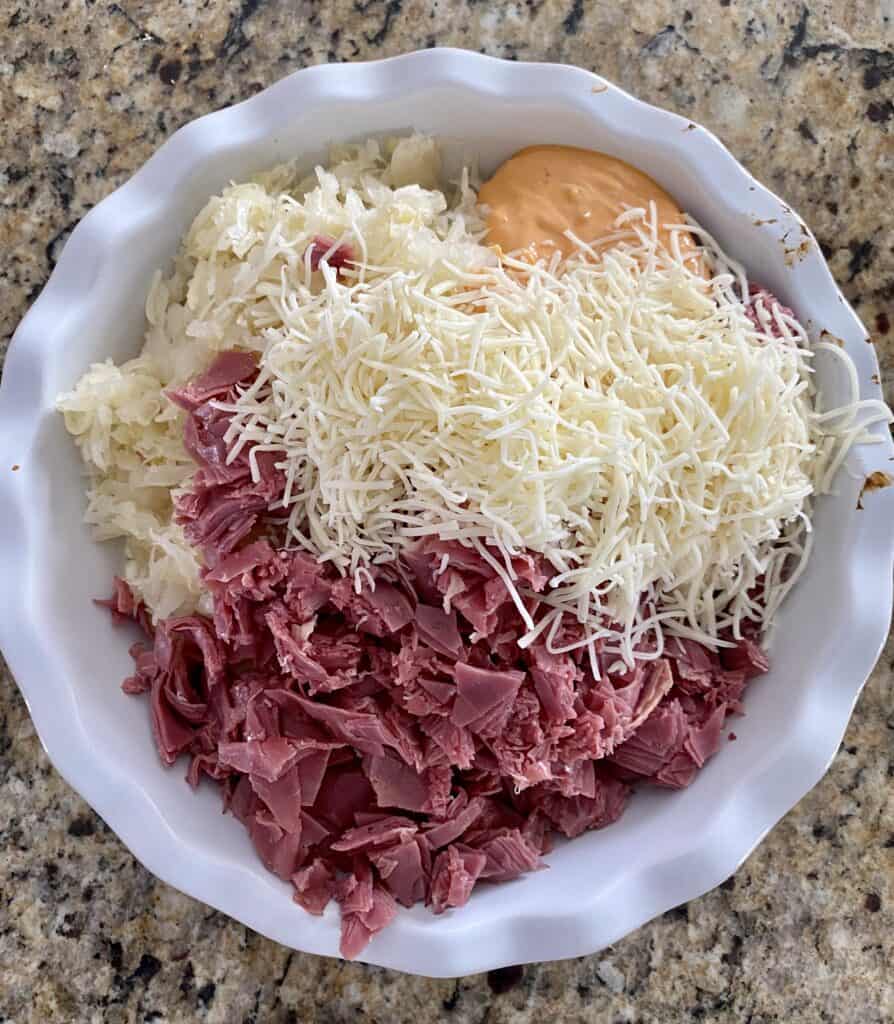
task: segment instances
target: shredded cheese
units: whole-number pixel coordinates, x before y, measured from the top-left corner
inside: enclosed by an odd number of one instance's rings
[[[767,624],[810,551],[810,497],[829,488],[836,468],[872,422],[890,418],[882,403],[861,403],[846,353],[839,349],[852,394],[836,409],[816,408],[812,385],[812,351],[801,325],[778,309],[757,308],[758,327],[746,314],[747,276],[697,224],[678,225],[667,250],[658,241],[654,210],[628,210],[609,239],[578,243],[578,256],[533,267],[482,246],[483,225],[466,175],[452,203],[437,189],[410,184],[414,163],[428,185],[438,166],[432,141],[413,138],[383,152],[374,143],[348,151],[332,172],[318,169],[312,186],[288,192],[289,174],[281,168],[258,183],[234,186],[211,201],[192,227],[172,281],[157,280],[146,309],[151,323],[143,356],[162,387],[190,376],[222,348],[243,347],[259,352],[259,377],[228,406],[230,458],[246,447],[277,452],[287,483],[279,510],[288,510],[287,538],[356,578],[425,536],[459,540],[476,548],[503,579],[533,639],[544,631],[553,650],[564,615],[586,624],[581,647],[601,638],[620,665],[660,654],[667,634],[716,645],[726,630],[737,636],[746,618]],[[531,617],[529,595],[514,577],[509,556],[524,548],[542,553],[554,569],[539,622]],[[319,233],[353,246],[358,260],[351,269],[310,271],[308,244]],[[708,276],[696,274],[683,262],[678,239],[685,230],[699,236]],[[104,470],[93,423],[77,432],[84,453],[101,475]]]

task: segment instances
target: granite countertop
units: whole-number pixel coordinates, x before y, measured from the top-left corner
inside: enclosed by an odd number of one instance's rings
[[[698,120],[714,130],[755,174],[794,205],[814,229],[840,282],[875,338],[889,399],[894,397],[894,212],[894,10],[888,2],[697,0],[647,0],[640,4],[547,0],[489,3],[484,0],[228,0],[0,1],[0,247],[0,346],[40,291],[71,228],[88,209],[129,176],[176,128],[191,118],[246,97],[303,64],[387,56],[419,47],[448,44],[519,59],[564,61],[597,70],[639,96]],[[431,981],[290,952],[155,880],[51,768],[7,671],[0,685],[0,1021],[414,1022],[421,1019],[472,1022],[789,1022],[894,1021],[894,670],[894,643],[889,643],[857,707],[831,772],[730,880],[710,894],[668,913],[601,954],[568,962],[503,970],[458,980]]]

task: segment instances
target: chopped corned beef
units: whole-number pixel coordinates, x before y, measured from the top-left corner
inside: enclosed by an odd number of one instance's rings
[[[487,862],[487,854],[461,845],[451,845],[435,859],[432,871],[429,899],[434,913],[439,914],[451,907],[460,907],[466,903]]]
[[[301,829],[291,833],[285,831],[276,822],[271,813],[261,807],[246,824],[256,850],[265,866],[283,880],[288,881],[301,864],[306,852]]]
[[[511,706],[520,685],[526,676],[523,672],[511,670],[501,671],[474,667],[466,663],[456,662],[454,669],[457,693],[451,717],[454,724],[461,727],[471,727],[473,731],[486,715],[496,707]]]
[[[418,603],[413,617],[420,638],[426,646],[448,658],[459,659],[463,657],[464,649],[454,612],[446,613],[440,608]]]
[[[221,742],[218,746],[218,756],[221,763],[240,772],[255,776],[270,782],[274,782],[296,763],[298,755],[298,748],[288,740],[281,737],[272,737],[263,741],[251,740],[243,742]]]
[[[167,395],[174,403],[189,412],[195,411],[213,399],[219,398],[228,393],[234,385],[252,378],[257,373],[257,357],[252,353],[233,350],[229,350],[220,353],[204,373],[191,381],[185,387],[172,390]]]
[[[291,834],[300,833],[302,825],[302,808],[303,800],[300,782],[300,774],[297,764],[284,772],[273,782],[261,775],[250,775],[252,786],[260,800],[266,805],[277,824],[286,832]]]
[[[378,581],[373,591],[366,586],[358,592],[350,579],[343,578],[332,586],[330,600],[349,622],[359,630],[381,638],[398,632],[413,620],[414,612],[411,602],[398,588],[386,582]]]
[[[385,887],[401,905],[408,907],[425,900],[427,889],[427,879],[426,862],[428,853],[423,840],[411,838],[383,848],[376,848],[369,852],[370,859]]]
[[[247,538],[275,498],[283,492],[284,476],[275,466],[277,456],[271,451],[253,452],[244,447],[228,464],[228,447],[224,438],[231,416],[217,407],[213,400],[235,400],[238,384],[249,381],[257,372],[254,357],[245,353],[227,351],[221,353],[204,375],[185,387],[169,391],[168,397],[187,412],[184,430],[184,445],[197,464],[191,491],[175,500],[175,517],[187,538],[201,552],[207,566],[213,567]]]
[[[353,959],[365,948],[372,936],[388,925],[396,914],[397,907],[393,897],[378,883],[373,889],[371,906],[369,910],[358,912],[342,910],[342,928],[340,950],[343,956],[348,959]]]
[[[291,881],[294,889],[293,899],[309,912],[320,916],[335,894],[335,873],[322,858],[316,858],[292,875]]]
[[[618,780],[606,774],[601,774],[594,779],[593,793],[589,795],[581,794],[567,797],[556,793],[548,794],[542,804],[543,812],[557,830],[571,839],[590,829],[604,827],[617,819],[623,811],[628,794],[628,788]]]
[[[338,245],[336,240],[328,236],[316,235],[306,250],[312,271],[318,271],[321,262],[325,262],[338,271],[354,260],[354,253],[352,247],[347,244]]]
[[[748,678],[767,672],[769,668],[769,662],[765,654],[753,640],[747,638],[740,641],[734,648],[722,650],[720,657],[724,668],[730,670],[743,670]]]
[[[752,283],[749,287],[749,295],[745,310],[747,316],[758,330],[764,331],[772,337],[777,338],[784,337],[782,329],[778,325],[777,316],[785,316],[793,320],[796,314],[788,307],[783,305],[771,292]]]
[[[594,651],[597,673],[583,648],[554,653],[580,639],[580,625],[563,621],[549,645],[542,636],[524,651],[517,644],[527,629],[501,577],[480,552],[454,541],[428,540],[404,552],[398,565],[373,566],[361,587],[305,553],[277,547],[268,512],[285,484],[274,453],[243,450],[228,464],[224,436],[229,422],[215,400],[231,400],[257,373],[252,355],[224,351],[201,377],[170,395],[186,413],[185,443],[198,465],[190,490],[177,501],[177,517],[205,562],[204,579],[214,614],[174,617],[154,624],[125,582],[118,580],[108,606],[117,620],[133,620],[143,628],[145,641],[133,644],[134,674],[122,684],[127,693],[149,693],[151,722],[160,757],[168,765],[185,753],[192,786],[204,775],[220,784],[226,809],[246,826],[263,864],[293,885],[295,902],[318,915],[334,897],[342,911],[341,953],[351,958],[404,907],[423,901],[436,913],[464,905],[477,881],[502,882],[538,868],[555,832],[570,838],[617,820],[635,783],[683,787],[718,749],[726,716],[740,711],[744,687],[769,666],[754,633],[717,653],[687,639],[669,639],[660,658],[653,647],[628,671],[608,673],[617,656]],[[540,555],[520,553],[505,564],[529,591],[528,612],[538,617],[538,595],[549,581],[548,567]],[[332,241],[316,239],[311,256],[313,268]],[[351,258],[339,248],[328,257],[334,267]]]
[[[493,835],[485,835],[475,839],[474,846],[485,855],[485,864],[479,876],[494,881],[508,881],[523,873],[534,870],[540,866],[540,851],[530,843],[520,829],[497,829]]]
[[[95,600],[95,604],[109,609],[115,622],[123,622],[132,620],[138,624],[146,635],[151,637],[154,631],[150,614],[144,603],[136,598],[127,582],[119,577],[115,577],[113,583],[113,595],[110,599]]]

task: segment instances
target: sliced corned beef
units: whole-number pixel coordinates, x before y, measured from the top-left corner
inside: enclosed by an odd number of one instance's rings
[[[332,589],[331,567],[321,565],[308,555],[295,551],[290,551],[288,559],[288,579],[283,599],[294,622],[304,623],[329,602]]]
[[[399,758],[387,753],[382,756],[369,758],[365,766],[367,776],[376,794],[378,805],[384,808],[398,808],[422,813],[429,804],[430,796],[426,779]]]
[[[166,764],[172,765],[180,754],[191,746],[195,734],[194,730],[185,724],[170,706],[164,691],[164,676],[158,675],[152,684],[150,701],[152,727],[159,755]]]
[[[397,587],[382,581],[377,582],[374,591],[365,585],[358,593],[351,579],[344,578],[334,584],[331,591],[331,601],[353,626],[362,631],[378,637],[383,637],[397,632],[413,620],[414,612],[410,600]]]
[[[565,796],[558,793],[548,793],[539,806],[558,831],[571,839],[590,829],[602,828],[616,820],[623,811],[629,791],[628,786],[606,774],[601,774],[595,781],[595,791],[592,796],[583,795]]]
[[[355,257],[352,246],[346,243],[339,245],[337,240],[325,235],[316,235],[307,248],[307,257],[312,271],[319,270],[321,263],[325,262],[338,272],[354,261]]]
[[[218,749],[219,758],[221,762],[241,772],[272,782],[278,779],[295,764],[299,754],[297,747],[287,739],[280,737],[274,737],[263,741],[251,740],[243,742],[222,742]]]
[[[684,747],[698,767],[702,767],[707,760],[719,749],[724,721],[726,716],[726,709],[719,705],[703,723],[697,726],[691,724],[688,734],[684,743]]]
[[[244,449],[228,463],[228,447],[224,438],[229,422],[229,415],[212,404],[215,398],[236,398],[235,387],[215,386],[209,394],[208,385],[189,390],[202,381],[169,393],[169,397],[187,411],[183,443],[198,465],[190,491],[175,500],[175,517],[190,542],[200,550],[207,566],[213,567],[246,539],[270,504],[283,491],[284,476],[276,467],[277,455],[269,451],[255,452],[254,465],[259,478],[253,479],[249,450]],[[256,371],[253,358],[251,369],[243,353],[223,353],[205,375],[215,384],[236,372],[245,371],[240,380],[248,380]],[[233,365],[215,369],[226,356]]]
[[[361,912],[342,912],[342,930],[340,946],[340,953],[347,959],[353,959],[363,950],[373,936],[387,926],[396,914],[397,906],[392,896],[380,885],[375,885],[373,892],[373,903],[369,911]]]
[[[166,619],[156,631],[156,652],[159,652],[159,639],[168,636],[171,640],[171,645],[165,650],[176,650],[179,641],[191,642],[197,650],[198,656],[194,659],[202,664],[207,684],[212,687],[222,682],[224,677],[226,656],[223,646],[214,631],[212,624],[206,619],[196,615],[186,617]],[[160,661],[162,669],[169,667]],[[184,655],[189,656],[188,647]]]
[[[186,499],[178,498],[175,502],[177,522],[183,526],[185,536],[195,546],[204,552],[210,564],[214,565],[214,554],[218,552],[227,554],[249,535],[267,506],[267,501],[263,495],[252,493],[248,485],[244,485],[239,493],[232,493],[236,488],[214,487],[196,496],[191,495]]]
[[[136,622],[147,636],[151,638],[154,632],[151,616],[143,601],[135,596],[129,584],[123,579],[116,576],[113,581],[113,595],[108,599],[97,599],[94,603],[101,607],[108,608],[112,615],[113,619],[117,623],[132,621]]]
[[[531,677],[544,712],[551,722],[562,722],[574,717],[573,706],[576,695],[575,684],[581,674],[568,654],[553,654],[542,644],[536,644],[528,650],[527,656]]]
[[[485,806],[484,799],[477,797],[467,800],[461,790],[462,802],[466,805],[457,810],[456,804],[460,803],[459,797],[454,802],[454,806],[450,808],[447,820],[440,824],[436,824],[425,832],[425,838],[431,849],[435,850],[452,843],[463,835],[477,820],[481,815]]]
[[[612,761],[624,768],[646,777],[654,776],[661,768],[682,746],[688,731],[687,719],[678,700],[672,700],[657,709],[639,728],[635,733],[613,752]]]
[[[301,832],[301,811],[303,803],[298,766],[295,765],[282,773],[274,782],[260,775],[254,774],[250,776],[252,786],[260,800],[264,803],[279,827],[289,833]]]
[[[674,685],[674,677],[670,662],[666,659],[659,659],[650,663],[649,667],[645,671],[645,678],[635,706],[634,714],[627,728],[628,732],[632,732],[650,716]]]
[[[297,773],[301,801],[304,806],[311,806],[315,803],[330,760],[330,751],[325,749],[306,749],[300,751],[294,769]]]
[[[467,902],[475,884],[481,876],[487,862],[487,854],[479,850],[475,850],[461,844],[453,844],[438,855],[434,862],[429,899],[434,913],[439,914],[450,908],[461,907]]]
[[[248,828],[255,847],[265,866],[283,880],[289,881],[302,861],[303,838],[301,829],[290,834],[281,828],[267,811],[259,810],[248,820]]]
[[[257,357],[252,353],[235,350],[226,350],[219,354],[204,373],[195,378],[183,388],[175,389],[168,392],[168,397],[176,404],[187,411],[191,412],[204,405],[210,400],[227,394],[233,386],[254,377],[257,371]]]
[[[294,873],[290,878],[294,888],[293,899],[308,912],[320,916],[335,893],[335,875],[323,858],[318,857]]]
[[[596,796],[596,761],[587,759],[581,759],[569,765],[562,765],[560,771],[554,768],[550,790],[556,789],[564,797],[584,796],[590,798]]]
[[[384,847],[375,847],[369,853],[369,857],[385,887],[400,904],[409,907],[425,899],[428,886],[422,851],[424,847],[417,838],[411,837]]]
[[[765,654],[753,640],[745,638],[739,641],[735,648],[722,648],[720,656],[724,668],[731,671],[744,671],[747,679],[767,672],[769,668],[769,662]]]
[[[539,851],[532,845],[519,829],[501,829],[489,838],[483,838],[475,843],[475,847],[485,854],[485,864],[479,876],[492,881],[508,881],[523,873],[534,870],[541,866]]]
[[[720,662],[718,656],[701,645],[689,639],[681,638],[670,638],[667,643],[667,652],[673,655],[673,666],[678,685],[687,692],[703,690],[710,686],[714,675],[720,666]]]
[[[353,865],[353,870],[338,880],[335,889],[335,896],[345,913],[365,913],[372,909],[374,877],[368,861],[362,858],[355,858]]]
[[[394,737],[388,732],[380,719],[375,714],[320,703],[304,698],[299,698],[299,704],[308,717],[322,724],[332,735],[335,739],[343,740],[359,752],[373,756],[383,756],[385,746],[393,745]]]
[[[541,720],[541,706],[532,687],[524,686],[519,691],[509,714],[493,733],[478,726],[482,736],[487,736],[490,748],[497,758],[501,775],[511,780],[516,789],[528,787],[552,778],[550,763],[552,759],[552,734],[549,726],[544,730]]]
[[[511,704],[525,676],[524,672],[514,670],[500,671],[480,668],[461,662],[457,662],[454,669],[457,688],[457,696],[451,716],[452,721],[456,726],[475,728],[487,714],[499,705]]]
[[[446,611],[451,607],[456,608],[480,636],[486,637],[494,633],[500,622],[500,610],[512,600],[502,578],[496,576],[472,586],[462,579],[462,588],[458,590],[457,581],[458,574],[448,570],[443,577],[446,585],[444,605]]]
[[[475,755],[475,740],[468,729],[457,726],[448,718],[432,715],[421,720],[421,728],[430,739],[443,753],[449,764],[459,769],[471,768]]]
[[[421,641],[435,651],[455,660],[463,658],[464,648],[454,612],[447,613],[441,608],[423,604],[418,604],[415,611],[414,619]]]
[[[308,647],[304,633],[304,624],[294,624],[284,604],[275,601],[269,608],[265,616],[266,625],[273,639],[280,666],[284,673],[292,676],[301,683],[314,684],[322,687],[327,683],[328,677],[326,670],[307,653]]]
[[[355,817],[357,813],[377,806],[374,792],[364,773],[353,764],[328,771],[322,783],[313,809],[322,820],[331,825],[332,829],[340,834],[354,826]]]
[[[332,849],[341,852],[371,849],[378,846],[387,846],[397,842],[402,842],[413,836],[418,830],[417,824],[409,818],[395,815],[380,815],[369,821],[344,831],[340,839],[332,844]]]

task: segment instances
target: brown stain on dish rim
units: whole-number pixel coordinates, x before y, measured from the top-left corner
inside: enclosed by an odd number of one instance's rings
[[[863,509],[862,499],[865,494],[888,487],[894,484],[894,479],[888,474],[880,470],[876,470],[869,474],[866,478],[859,495],[856,508],[859,510]]]
[[[809,255],[810,247],[810,238],[805,238],[799,245],[792,247],[786,247],[783,243],[784,260],[787,266],[791,268],[796,263],[804,259]]]

